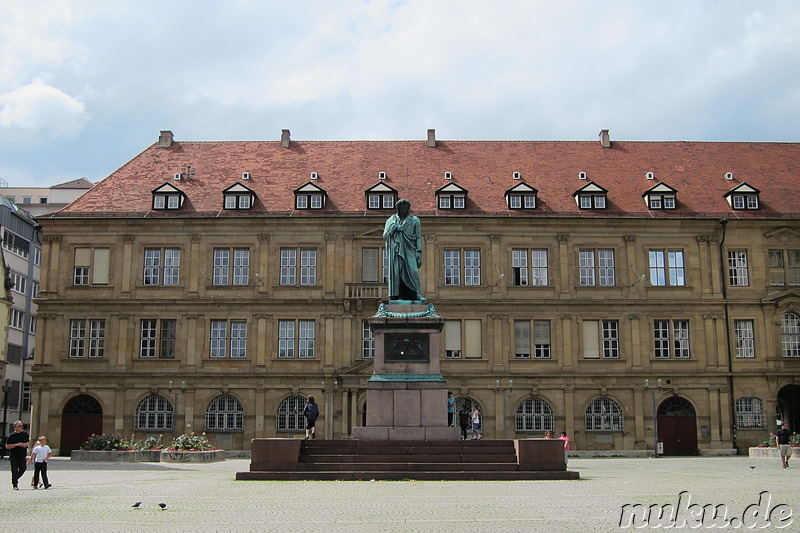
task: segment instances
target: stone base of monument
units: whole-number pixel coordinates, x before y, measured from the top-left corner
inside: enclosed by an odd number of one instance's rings
[[[252,444],[250,471],[236,473],[236,480],[574,480],[580,477],[578,472],[566,470],[562,440],[553,439],[448,441],[444,440],[312,440],[282,439],[253,439]]]
[[[381,306],[377,314],[368,320],[374,336],[376,348],[372,375],[367,384],[366,405],[366,427],[353,427],[353,437],[357,439],[380,440],[459,440],[460,434],[459,428],[447,426],[447,393],[446,382],[440,371],[439,358],[440,336],[445,320],[437,315],[432,304],[412,303],[393,303]]]

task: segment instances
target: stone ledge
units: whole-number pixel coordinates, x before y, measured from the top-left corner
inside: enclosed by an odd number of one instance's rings
[[[748,454],[750,458],[767,458],[780,459],[779,447],[750,447]],[[796,454],[800,454],[800,447],[794,446],[792,448],[793,457]]]
[[[93,462],[161,462],[161,450],[125,451],[121,451],[115,450],[111,451],[91,450],[72,450],[70,459],[74,461]]]
[[[195,451],[175,451],[165,450],[161,452],[161,462],[170,463],[207,463],[225,461],[225,450]]]

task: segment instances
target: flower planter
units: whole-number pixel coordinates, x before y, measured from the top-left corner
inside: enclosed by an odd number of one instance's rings
[[[71,460],[75,461],[96,462],[161,462],[161,450],[125,451],[114,450],[112,451],[88,450],[73,450],[71,453]]]
[[[163,450],[161,453],[161,462],[170,463],[208,463],[221,461],[225,460],[225,454],[224,450],[194,451],[179,451]]]

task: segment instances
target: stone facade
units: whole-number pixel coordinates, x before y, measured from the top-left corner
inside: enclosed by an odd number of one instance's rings
[[[484,438],[540,438],[545,428],[568,433],[576,450],[644,450],[653,448],[653,404],[664,416],[683,414],[683,428],[675,429],[659,417],[659,440],[671,441],[678,430],[694,434],[697,450],[745,449],[762,441],[773,427],[777,407],[792,423],[800,418],[800,358],[786,356],[784,341],[798,335],[781,330],[784,319],[800,313],[800,291],[791,281],[777,286],[773,251],[800,250],[800,216],[786,199],[787,185],[798,169],[797,145],[770,147],[777,154],[752,163],[746,180],[759,188],[762,211],[740,215],[726,204],[722,194],[740,182],[725,183],[724,172],[749,143],[699,146],[688,156],[668,143],[631,143],[628,152],[644,171],[660,161],[652,152],[662,147],[665,169],[695,160],[706,170],[664,177],[679,192],[677,212],[646,212],[641,196],[649,184],[641,171],[627,183],[610,167],[588,172],[607,188],[610,213],[580,211],[571,195],[586,183],[568,168],[569,177],[530,180],[538,190],[540,211],[522,213],[481,208],[519,182],[504,165],[519,143],[454,143],[449,148],[460,160],[441,164],[470,195],[465,212],[438,210],[427,201],[446,180],[432,177],[427,159],[405,175],[388,171],[399,197],[410,197],[425,239],[421,275],[424,293],[446,324],[437,355],[447,389],[481,407]],[[303,435],[280,408],[288,400],[313,394],[320,405],[317,438],[349,438],[368,415],[366,393],[373,368],[364,326],[385,296],[385,285],[367,275],[367,251],[383,247],[381,229],[391,211],[348,208],[346,202],[366,206],[365,191],[378,180],[354,167],[338,180],[315,154],[330,150],[341,163],[380,157],[438,158],[444,143],[414,151],[402,142],[371,155],[372,143],[267,143],[260,163],[246,143],[179,143],[150,147],[63,212],[41,219],[45,236],[34,381],[35,429],[58,444],[77,398],[89,398],[104,433],[173,435],[204,430],[221,449],[246,450],[251,439]],[[212,195],[222,209],[223,189],[238,181],[258,197],[252,211],[212,212],[201,205]],[[160,250],[162,263],[166,249],[181,251],[176,285],[146,279],[148,250]],[[316,169],[327,200],[320,212],[291,209],[308,173],[300,169]],[[229,275],[233,276],[235,250],[247,250],[247,271],[242,285],[217,283],[214,259],[219,250],[231,250]],[[657,285],[651,252],[681,251],[680,283]],[[239,428],[215,430],[208,411],[220,396],[233,397],[241,408]],[[521,284],[514,256],[523,249],[530,275],[531,250],[546,251],[546,282]],[[107,277],[93,284],[92,262],[86,283],[76,284],[76,254],[95,259],[94,250],[107,250]],[[188,198],[175,213],[152,210],[157,186],[173,182]],[[566,151],[599,150],[601,156],[621,147],[565,143],[548,148],[557,164]],[[167,425],[140,412],[142,403],[153,396],[165,402]],[[741,325],[753,325],[752,357],[739,357],[737,337]],[[600,249],[614,281],[588,283],[581,272],[600,273]],[[297,250],[297,280],[286,284],[285,250]],[[230,357],[232,321],[247,332],[237,357]],[[172,180],[179,163],[191,161],[199,170],[192,180]],[[465,252],[478,250],[479,263],[471,272],[477,283],[466,285]],[[731,261],[739,257],[748,281],[732,285]],[[756,412],[736,413],[739,398],[759,399]],[[656,337],[663,323],[669,336],[656,358]],[[269,173],[269,189],[258,190],[259,164]],[[565,206],[540,216],[543,202],[554,205],[567,195]],[[290,324],[294,353],[290,359],[284,342]],[[86,321],[84,353],[77,344],[82,321]],[[303,268],[313,269],[313,283],[300,282]],[[213,329],[223,327],[224,358]],[[304,250],[314,250],[313,264],[301,264]],[[269,206],[282,194],[288,211]],[[454,284],[452,258],[458,257],[459,284]],[[292,154],[309,165],[282,161]],[[421,192],[411,179],[430,182]],[[241,182],[237,168],[253,174]],[[173,341],[162,358],[162,340]],[[784,170],[768,166],[778,158]]]

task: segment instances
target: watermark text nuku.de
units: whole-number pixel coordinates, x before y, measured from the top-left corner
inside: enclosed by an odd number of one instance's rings
[[[655,504],[647,506],[640,504],[627,504],[622,506],[619,524],[620,528],[649,528],[682,529],[705,528],[760,529],[769,527],[777,529],[787,528],[793,523],[792,508],[784,503],[773,503],[771,494],[765,490],[758,495],[758,502],[750,504],[739,514],[731,513],[725,504],[705,504],[691,503],[691,496],[687,490],[679,493],[677,503]]]

